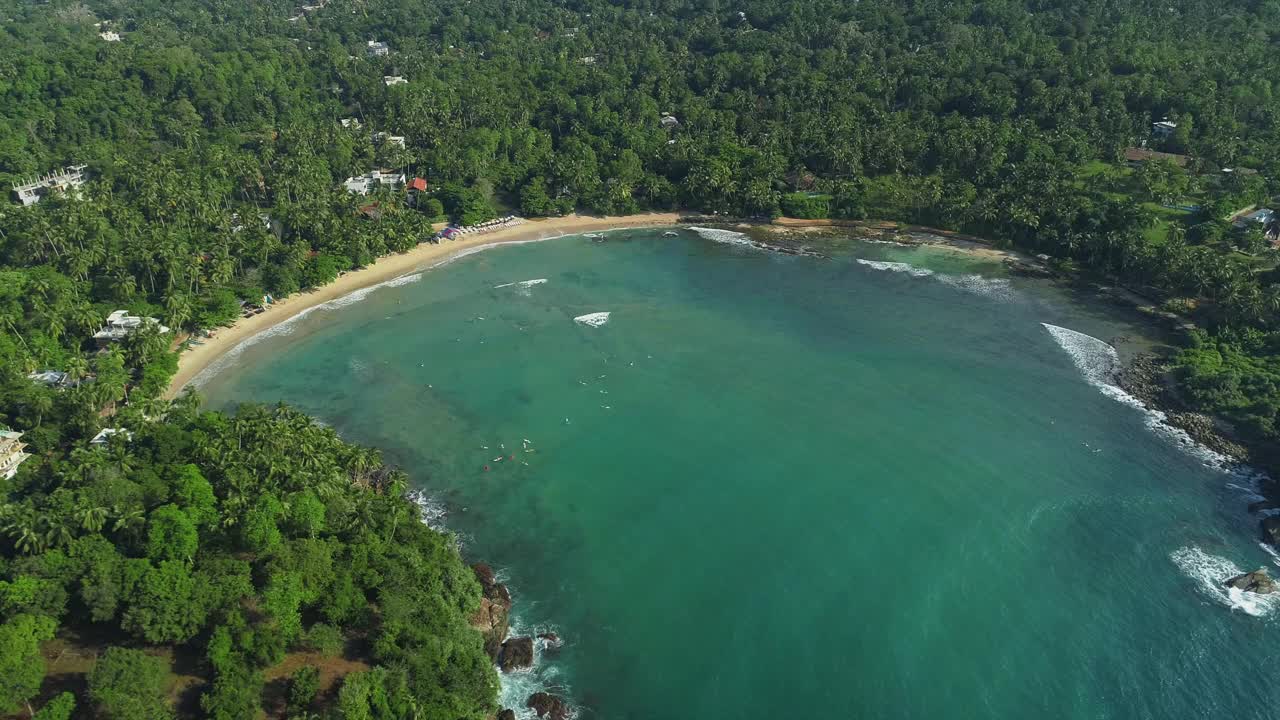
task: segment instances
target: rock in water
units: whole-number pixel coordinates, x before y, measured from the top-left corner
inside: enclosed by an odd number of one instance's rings
[[[484,647],[493,662],[498,662],[503,640],[507,635],[509,616],[512,602],[508,589],[496,580],[495,572],[486,564],[476,564],[471,567],[482,588],[482,596],[480,609],[470,620],[472,625],[484,635]]]
[[[1280,546],[1280,516],[1273,516],[1265,517],[1261,522],[1261,527],[1264,541],[1276,546]]]
[[[560,698],[545,692],[537,692],[528,698],[526,707],[533,709],[539,718],[543,718],[547,720],[566,720],[570,715],[570,710],[567,704]]]
[[[514,710],[508,709],[502,709],[496,717],[496,720],[516,720],[516,715]]]
[[[502,645],[498,663],[503,672],[507,672],[532,667],[534,660],[534,645],[532,637],[518,637],[506,640]]]
[[[1258,594],[1268,594],[1276,591],[1275,582],[1269,576],[1266,569],[1260,569],[1256,571],[1235,576],[1225,581],[1224,586]]]

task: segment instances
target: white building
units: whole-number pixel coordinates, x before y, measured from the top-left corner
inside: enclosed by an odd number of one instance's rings
[[[111,437],[118,435],[123,435],[126,441],[132,440],[133,435],[130,431],[120,428],[103,428],[90,442],[90,446],[100,447],[108,445]]]
[[[662,117],[660,119],[660,125],[664,128],[673,128],[679,126],[680,123],[676,117],[667,113],[662,113]]]
[[[24,433],[4,430],[0,432],[0,478],[11,479],[16,473],[19,465],[31,455],[24,452],[26,446],[19,441]]]
[[[341,127],[349,129],[360,129],[362,126],[361,120],[353,117],[345,118],[340,119]]]
[[[384,84],[389,87],[394,85],[407,84],[407,80],[401,76],[384,76]]]
[[[30,206],[36,204],[45,196],[53,192],[72,193],[85,183],[87,165],[72,165],[63,169],[35,179],[26,183],[13,186],[13,192],[23,206]]]
[[[1152,134],[1159,139],[1163,139],[1171,136],[1177,127],[1177,123],[1169,121],[1166,119],[1152,124]]]
[[[117,310],[109,315],[105,326],[95,334],[94,338],[100,346],[121,340],[130,335],[145,324],[156,326],[161,333],[169,333],[169,328],[160,324],[156,318],[133,316],[129,315],[123,310]]]
[[[391,135],[385,132],[375,132],[372,137],[372,141],[376,144],[384,144],[397,146],[403,149],[406,147],[406,137]]]
[[[51,370],[28,373],[27,378],[37,383],[56,388],[70,387],[73,383],[69,380],[68,374],[64,372]]]
[[[361,176],[347,178],[343,184],[348,192],[366,195],[374,189],[383,185],[387,185],[393,188],[403,186],[406,181],[405,174],[385,169],[376,169]]]
[[[380,41],[369,40],[367,43],[366,52],[368,56],[373,57],[387,56],[391,53],[388,43]]]
[[[108,30],[99,33],[99,37],[106,42],[121,42],[121,35],[113,31]]]

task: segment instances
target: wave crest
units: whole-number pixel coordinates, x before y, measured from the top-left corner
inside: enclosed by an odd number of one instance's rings
[[[686,228],[695,232],[703,238],[717,242],[727,244],[754,247],[758,245],[748,237],[745,233],[722,229],[691,226]]]
[[[858,258],[856,262],[873,269],[904,274],[914,277],[931,277],[949,286],[962,291],[995,299],[1010,301],[1016,297],[1011,281],[1005,278],[992,278],[977,274],[947,274],[901,262],[871,260]]]
[[[1230,475],[1236,482],[1227,483],[1229,487],[1235,488],[1256,499],[1261,482],[1266,478],[1265,474],[1200,444],[1185,431],[1170,424],[1166,413],[1150,407],[1114,383],[1120,367],[1119,356],[1115,348],[1101,340],[1079,332],[1047,323],[1041,324],[1069,356],[1088,382],[1108,397],[1143,412],[1145,424],[1151,431],[1199,460],[1207,467]]]

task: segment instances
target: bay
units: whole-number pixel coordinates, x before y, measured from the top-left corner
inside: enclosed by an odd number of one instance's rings
[[[1265,676],[1275,629],[1271,604],[1218,589],[1223,573],[1272,564],[1246,511],[1247,481],[1217,468],[1087,372],[1107,354],[1096,338],[1140,337],[1143,330],[1104,309],[951,250],[854,243],[831,259],[777,255],[682,230],[677,239],[655,231],[617,231],[598,242],[579,237],[488,250],[312,313],[244,349],[201,387],[211,406],[287,401],[358,442],[380,447],[446,515],[469,555],[498,566],[515,594],[517,630],[553,629],[567,641],[561,650],[542,652],[535,672],[505,678],[504,701],[518,707],[534,688],[550,687],[573,699],[585,718],[970,717],[1112,718],[1271,717],[1280,692]],[[599,328],[573,321],[596,311],[611,313]]]

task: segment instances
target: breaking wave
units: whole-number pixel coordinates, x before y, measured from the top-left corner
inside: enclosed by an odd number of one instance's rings
[[[1199,548],[1194,546],[1180,548],[1170,554],[1170,558],[1185,575],[1195,581],[1198,590],[1213,600],[1233,610],[1238,610],[1255,617],[1262,617],[1272,614],[1280,604],[1280,594],[1262,595],[1224,586],[1223,581],[1246,572],[1227,559],[1207,554]]]
[[[915,267],[907,263],[899,262],[868,260],[859,258],[855,262],[879,270],[907,274],[914,277],[926,277],[934,275],[934,271],[928,269]]]
[[[516,286],[523,288],[528,288],[536,285],[545,284],[548,280],[545,278],[541,278],[537,279],[534,279],[516,282],[505,283],[493,286],[493,289],[498,289]]]
[[[513,613],[510,619],[508,638],[534,636],[534,662],[530,668],[499,674],[500,685],[499,702],[500,707],[513,710],[518,720],[537,720],[536,712],[526,706],[527,699],[536,692],[548,692],[568,701],[572,694],[568,685],[560,679],[560,668],[554,663],[544,662],[544,653],[561,647],[563,642],[552,644],[536,637],[539,633],[555,632],[559,635],[557,628],[539,626],[531,627],[518,615]],[[570,718],[578,716],[577,708],[572,708]],[[499,573],[499,581],[506,582]]]
[[[717,242],[726,244],[756,247],[758,244],[751,240],[745,233],[722,229],[691,226],[687,229],[695,232],[703,238]]]
[[[199,387],[236,362],[246,349],[257,343],[272,337],[288,335],[294,331],[296,323],[318,310],[330,310],[345,307],[362,301],[375,291],[385,287],[398,287],[421,280],[425,271],[443,266],[465,257],[499,246],[526,244],[567,237],[562,233],[523,240],[501,241],[480,245],[457,252],[422,269],[356,290],[334,299],[304,309],[294,315],[239,342],[196,374],[187,384],[192,387]],[[536,285],[537,281],[526,281]]]
[[[574,321],[580,324],[592,327],[599,327],[605,325],[609,320],[611,312],[599,312],[591,313],[575,317]]]
[[[956,289],[974,294],[1001,300],[1013,300],[1017,296],[1011,281],[1005,278],[991,278],[976,274],[947,274],[901,262],[871,260],[859,258],[855,262],[873,269],[904,274],[917,278],[931,277]]]
[[[1185,431],[1170,424],[1165,413],[1147,405],[1118,386],[1114,381],[1120,368],[1119,356],[1114,347],[1094,337],[1063,327],[1042,323],[1045,328],[1083,374],[1087,382],[1111,399],[1142,411],[1146,425],[1151,431],[1198,459],[1207,467],[1230,475],[1233,479],[1227,485],[1256,499],[1264,474],[1198,443]]]
[[[412,490],[405,496],[419,508],[419,518],[421,522],[434,530],[447,532],[444,523],[447,516],[447,510],[444,504],[421,490]]]

